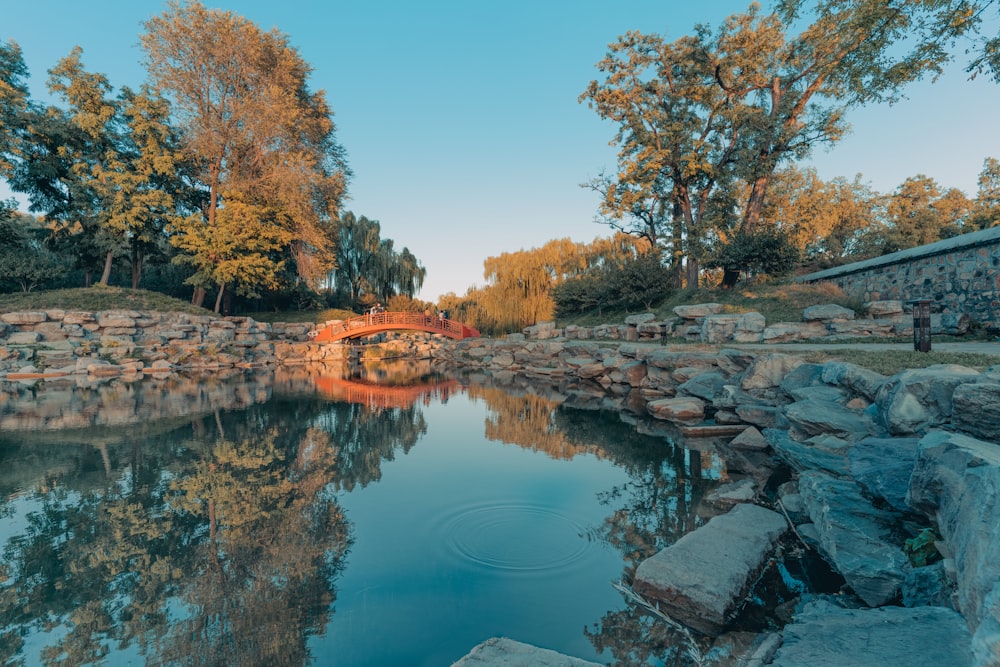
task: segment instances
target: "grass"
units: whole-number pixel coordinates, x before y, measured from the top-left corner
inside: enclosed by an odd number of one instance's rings
[[[562,327],[571,324],[585,326],[621,322],[628,315],[637,312],[654,312],[659,320],[668,320],[676,317],[673,310],[676,306],[704,303],[721,303],[725,313],[759,312],[768,323],[802,321],[802,310],[809,306],[821,304],[837,304],[862,313],[862,302],[848,296],[839,288],[831,284],[772,284],[753,286],[740,286],[734,289],[708,288],[677,290],[649,311],[644,309],[630,312],[622,310],[605,310],[599,314],[595,311],[558,319],[558,326]]]
[[[925,353],[908,350],[855,350],[838,349],[827,351],[811,351],[803,355],[805,360],[812,363],[824,363],[828,361],[844,361],[890,376],[908,369],[917,369],[939,364],[955,364],[981,371],[1000,362],[1000,358],[992,355],[974,353],[952,352],[937,352],[933,351]]]
[[[245,315],[259,322],[270,322],[303,323],[301,322],[321,323],[331,320],[342,320],[358,316],[353,311],[341,309],[328,309],[321,311],[298,311],[266,312],[246,313]]]
[[[63,310],[93,312],[119,309],[143,311],[180,312],[203,315],[210,315],[211,311],[182,300],[170,297],[157,292],[99,285],[87,288],[65,289],[0,295],[0,313],[36,310]]]

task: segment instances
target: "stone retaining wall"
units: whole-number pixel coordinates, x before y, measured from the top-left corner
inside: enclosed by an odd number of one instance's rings
[[[984,326],[1000,327],[1000,228],[990,228],[876,258],[798,277],[799,282],[832,282],[849,294],[865,301],[893,299],[903,300],[930,299],[936,312],[950,314],[965,314]]]

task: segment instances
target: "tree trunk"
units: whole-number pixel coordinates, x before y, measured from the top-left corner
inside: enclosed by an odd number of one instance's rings
[[[726,267],[724,269],[721,287],[728,289],[734,288],[738,282],[741,271],[739,268],[734,268]]]
[[[90,270],[84,270],[84,287],[91,288],[92,280],[92,276]]]
[[[686,287],[689,289],[696,289],[699,285],[699,264],[697,259],[689,255],[687,259],[686,270]]]
[[[200,287],[196,287],[193,292],[191,303],[196,306],[202,307],[206,294],[205,289]]]
[[[223,297],[226,287],[225,283],[222,283],[219,288],[215,304],[214,311],[216,314],[220,314],[221,305]]]
[[[132,289],[138,289],[139,287],[143,265],[143,254],[133,249],[132,258],[132,265],[131,269],[132,279]]]
[[[102,276],[99,283],[106,286],[109,282],[113,259],[113,253],[110,249],[106,255],[104,268]]]

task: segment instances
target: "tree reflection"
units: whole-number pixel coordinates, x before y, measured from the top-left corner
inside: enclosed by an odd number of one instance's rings
[[[533,395],[519,397],[497,390],[476,391],[497,415],[487,422],[487,436],[546,452],[555,458],[568,458],[585,452],[610,459],[628,473],[629,480],[600,494],[600,500],[611,509],[602,526],[602,539],[621,553],[625,562],[621,580],[630,586],[639,563],[698,526],[702,520],[697,511],[703,497],[717,482],[701,474],[701,453],[681,447],[665,438],[643,435],[631,424],[624,423],[617,414],[570,409]],[[675,665],[690,664],[688,637],[634,605],[621,610],[610,611],[591,629],[584,633],[599,652],[611,652],[617,665],[646,665],[652,659]]]
[[[113,651],[132,646],[150,664],[302,665],[310,662],[308,637],[324,632],[334,605],[336,577],[350,545],[349,526],[334,496],[337,489],[366,485],[381,476],[381,462],[410,449],[427,429],[419,409],[371,410],[359,405],[334,404],[307,395],[234,411],[218,410],[142,442],[61,446],[76,451],[21,500],[34,509],[25,516],[26,528],[5,545],[0,584],[0,655],[6,664],[26,664],[36,657],[23,655],[26,637],[41,634],[48,643],[40,655],[46,665],[98,664]]]

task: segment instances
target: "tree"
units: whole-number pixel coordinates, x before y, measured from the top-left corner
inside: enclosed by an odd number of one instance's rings
[[[813,168],[802,170],[790,165],[777,171],[772,182],[762,215],[765,226],[779,228],[805,259],[835,262],[850,252],[852,241],[861,230],[880,224],[884,205],[882,196],[863,183],[859,174],[852,181],[839,177],[824,183]]]
[[[336,269],[330,274],[335,291],[348,306],[354,308],[372,304],[376,301],[386,302],[398,295],[412,298],[421,289],[427,271],[407,247],[396,253],[392,239],[382,239],[380,222],[347,211],[340,218],[336,227],[335,261]]]
[[[49,71],[48,90],[60,96],[69,104],[68,120],[75,130],[75,141],[62,147],[58,153],[68,164],[74,181],[68,192],[71,200],[67,213],[78,221],[84,234],[90,235],[95,246],[103,251],[105,259],[100,284],[107,284],[111,272],[113,257],[122,251],[123,240],[120,235],[112,233],[107,224],[109,216],[108,204],[112,194],[104,175],[108,163],[117,161],[120,139],[117,125],[119,108],[116,102],[107,98],[112,89],[107,77],[101,74],[85,72],[82,61],[82,49],[75,47],[68,56],[62,59]]]
[[[973,206],[973,213],[970,220],[971,225],[979,229],[1000,225],[1000,160],[988,156],[984,161],[983,168],[979,175],[977,196]]]
[[[17,284],[23,292],[27,293],[39,284],[54,281],[62,277],[66,271],[64,264],[54,253],[44,247],[43,241],[48,231],[36,224],[31,216],[16,214],[16,201],[0,201],[0,281],[9,281]]]
[[[306,84],[310,68],[280,31],[263,32],[253,23],[233,13],[207,9],[199,2],[173,2],[164,13],[148,20],[140,40],[146,54],[146,65],[155,89],[173,101],[173,108],[182,128],[184,145],[197,159],[208,194],[204,217],[208,235],[192,227],[198,238],[188,243],[182,239],[188,228],[178,229],[178,245],[213,244],[221,210],[231,201],[241,202],[240,219],[253,212],[268,212],[268,217],[257,220],[256,227],[280,222],[290,232],[283,242],[302,279],[318,283],[332,264],[333,250],[330,229],[344,194],[348,175],[343,150],[335,140],[332,113],[322,92],[311,92]],[[198,272],[192,281],[198,289],[213,284],[220,286],[215,309],[219,310],[229,273],[213,263],[242,249],[230,245],[224,253],[211,250],[197,254]],[[257,258],[274,265],[257,273],[263,278],[274,273],[279,259],[273,256]],[[219,243],[230,244],[232,237],[222,233]]]
[[[934,179],[921,175],[906,179],[888,199],[888,227],[882,252],[888,253],[923,245],[954,236],[960,233],[972,205],[957,188],[942,192]]]
[[[23,54],[15,41],[0,42],[0,176],[10,175],[15,163],[21,156],[19,143],[26,129],[27,112],[30,104],[27,83],[28,69],[23,59]]]
[[[748,11],[728,18],[714,34],[707,26],[697,26],[694,35],[666,45],[660,37],[628,33],[598,66],[610,74],[604,84],[593,82],[583,97],[592,101],[601,115],[619,122],[619,170],[606,199],[619,216],[632,213],[632,203],[670,196],[685,219],[689,258],[697,259],[698,245],[710,236],[724,244],[732,233],[724,215],[712,218],[706,208],[718,188],[724,200],[734,195],[736,180],[746,183],[746,194],[741,198],[739,230],[752,234],[760,221],[768,186],[777,167],[786,160],[802,158],[818,143],[837,141],[845,131],[844,114],[849,108],[873,102],[891,102],[899,98],[904,85],[928,73],[936,73],[949,57],[945,45],[970,27],[955,19],[954,9],[948,1],[887,3],[882,0],[823,0],[807,4],[814,21],[794,37],[787,34],[806,8],[806,0],[781,0],[772,14],[762,14],[755,3]],[[701,228],[692,212],[702,210],[701,222],[709,222],[712,229]],[[728,272],[723,284],[731,285],[740,271]]]

